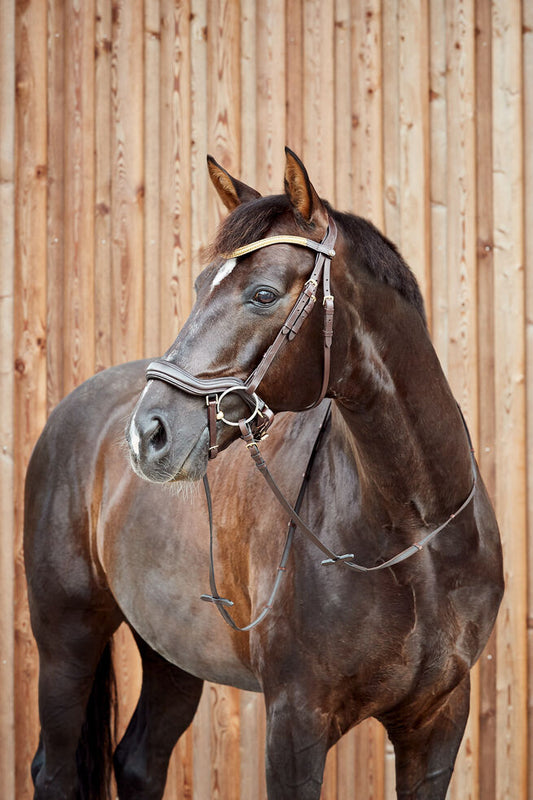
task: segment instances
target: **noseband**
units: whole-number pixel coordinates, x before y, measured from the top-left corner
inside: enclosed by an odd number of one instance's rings
[[[239,258],[268,246],[282,243],[305,247],[316,252],[314,267],[299,296],[273,342],[264,354],[260,362],[246,380],[231,376],[216,378],[198,378],[182,368],[165,359],[157,359],[150,363],[146,372],[147,380],[156,379],[167,383],[189,394],[206,397],[209,438],[209,458],[215,458],[219,450],[216,444],[216,422],[221,421],[227,425],[251,429],[256,440],[264,436],[274,417],[274,413],[258,395],[256,391],[276,356],[285,343],[295,337],[316,302],[316,294],[321,278],[323,289],[324,324],[323,337],[323,376],[321,389],[317,400],[304,410],[317,406],[325,396],[328,387],[330,371],[330,355],[333,333],[334,300],[330,288],[330,265],[335,253],[334,249],[337,233],[335,222],[330,216],[326,235],[320,243],[299,236],[281,235],[261,239],[236,249],[228,258]],[[245,419],[233,422],[225,418],[221,403],[231,393],[238,394],[250,408],[250,415]]]

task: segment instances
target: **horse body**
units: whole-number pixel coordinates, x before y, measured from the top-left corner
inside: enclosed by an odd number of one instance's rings
[[[212,605],[201,601],[209,570],[208,516],[201,491],[181,492],[160,485],[198,479],[206,472],[209,440],[204,401],[155,380],[143,391],[145,362],[113,368],[88,381],[53,412],[28,470],[25,547],[32,623],[40,651],[41,742],[33,766],[37,798],[77,798],[76,743],[98,661],[112,632],[124,618],[134,630],[143,660],[143,688],[137,711],[114,757],[119,798],[161,798],[172,746],[191,721],[205,679],[265,693],[267,712],[267,787],[271,800],[318,800],[327,749],[348,729],[370,715],[382,720],[395,746],[399,797],[443,800],[468,714],[469,669],[478,657],[494,624],[503,586],[498,529],[488,497],[471,455],[464,425],[430,342],[414,282],[393,247],[368,224],[334,213],[339,230],[333,276],[337,310],[328,394],[334,405],[300,514],[327,546],[368,566],[379,565],[451,517],[477,482],[473,500],[424,550],[392,568],[360,575],[342,563],[323,566],[321,553],[303,536],[297,534],[275,604],[266,619],[249,633],[238,633],[223,624]],[[219,260],[200,277],[196,307],[166,358],[199,375],[247,375],[276,332],[312,267],[312,256],[284,243],[249,255],[247,265]],[[234,615],[240,626],[257,616],[269,598],[289,518],[254,467],[235,429],[217,423],[217,444],[226,449],[209,467],[216,535],[215,561],[221,594],[234,602]],[[302,331],[305,349],[289,341],[265,377],[260,394],[279,415],[261,451],[289,500],[293,503],[328,400],[312,410],[295,413],[313,403],[321,383],[321,329],[309,319]],[[210,163],[212,177],[228,207],[254,205],[270,235],[323,227],[325,213],[299,161],[288,153],[286,200],[276,200],[273,214],[263,199]],[[400,277],[375,275],[363,260],[369,248],[376,261],[392,257]],[[245,210],[234,214],[237,241],[250,223]],[[227,407],[240,417],[243,403],[232,394]],[[121,442],[126,421],[132,466]],[[68,673],[60,685],[52,686],[60,671]]]

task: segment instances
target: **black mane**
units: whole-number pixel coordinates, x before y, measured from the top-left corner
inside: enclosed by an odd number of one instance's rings
[[[424,302],[416,278],[394,244],[386,237],[368,220],[351,214],[336,211],[327,202],[323,201],[328,212],[351,241],[355,258],[358,264],[364,267],[378,280],[392,287],[414,306],[426,322]],[[260,198],[237,207],[226,219],[221,226],[209,253],[210,258],[231,253],[239,247],[264,237],[277,219],[292,208],[287,195],[276,195]],[[312,238],[312,228],[308,226],[307,231]]]

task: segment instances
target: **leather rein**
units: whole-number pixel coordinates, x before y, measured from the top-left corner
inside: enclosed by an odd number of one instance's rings
[[[277,500],[290,517],[285,542],[274,585],[267,603],[257,617],[245,627],[238,626],[226,608],[234,605],[232,601],[220,595],[217,588],[214,565],[214,544],[212,502],[207,475],[203,478],[208,510],[210,537],[209,575],[211,594],[202,594],[201,599],[215,604],[223,618],[234,630],[245,632],[257,626],[271,610],[287,564],[296,526],[326,557],[321,563],[326,566],[337,563],[361,573],[369,573],[393,567],[419,552],[459,514],[471,503],[476,489],[476,474],[474,453],[468,429],[461,413],[470,448],[474,478],[472,487],[466,499],[448,519],[421,539],[386,561],[370,567],[357,564],[353,553],[337,554],[325,545],[298,515],[310,479],[312,468],[331,415],[330,403],[319,428],[294,508],[286,499],[269,471],[259,449],[259,441],[266,436],[275,414],[255,392],[282,346],[294,338],[315,304],[317,288],[322,277],[324,317],[324,357],[322,385],[318,399],[304,410],[309,410],[320,404],[327,392],[330,370],[330,353],[333,334],[334,299],[330,292],[330,269],[337,232],[335,223],[330,216],[328,229],[324,238],[320,243],[298,236],[275,236],[258,240],[235,250],[227,258],[238,258],[270,245],[285,243],[306,247],[316,252],[314,268],[274,341],[265,352],[260,362],[245,381],[232,376],[216,378],[199,378],[165,359],[156,359],[149,364],[146,373],[147,380],[161,380],[189,394],[206,397],[209,437],[209,459],[215,458],[219,451],[216,441],[216,421],[240,428],[241,435],[255,464],[264,477]],[[233,391],[243,399],[252,412],[249,416],[236,422],[226,419],[220,403]]]

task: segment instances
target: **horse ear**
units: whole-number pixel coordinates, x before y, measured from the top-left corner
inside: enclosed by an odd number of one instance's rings
[[[285,192],[295,209],[307,223],[325,233],[328,223],[328,213],[310,181],[304,165],[295,153],[286,146]]]
[[[213,184],[219,196],[227,209],[231,211],[242,203],[261,197],[259,192],[234,178],[223,168],[220,166],[212,156],[208,155],[207,158],[208,170]]]

